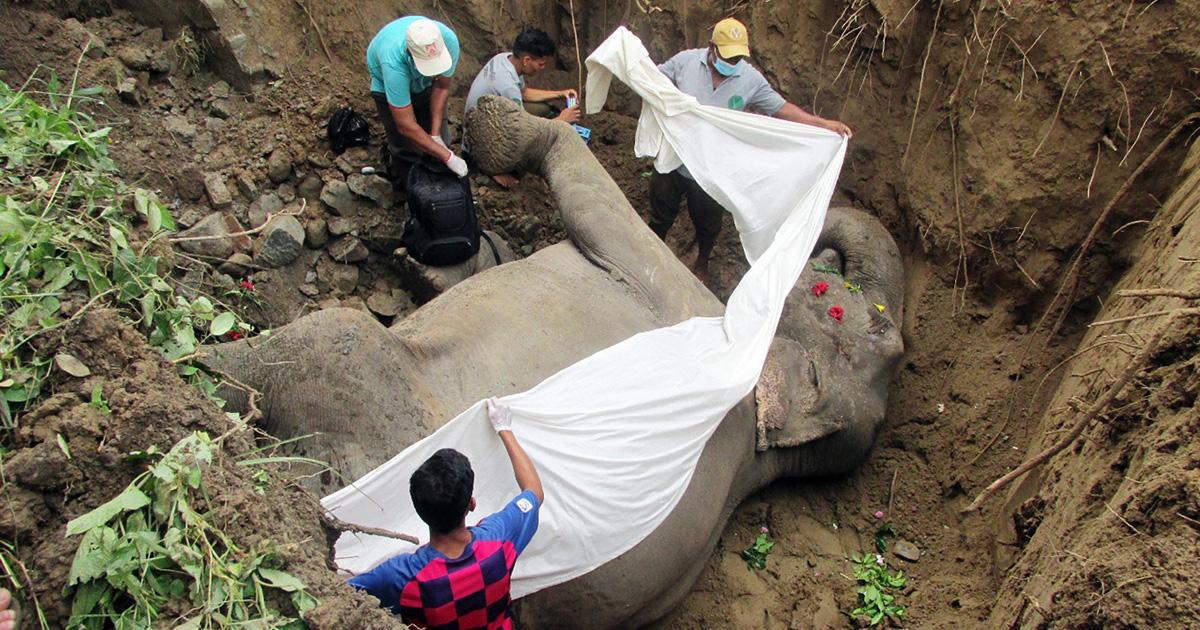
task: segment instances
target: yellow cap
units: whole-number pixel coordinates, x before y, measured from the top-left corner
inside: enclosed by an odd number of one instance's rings
[[[712,41],[716,46],[718,52],[722,58],[728,59],[741,56],[749,56],[750,52],[748,44],[748,33],[744,24],[733,18],[726,18],[717,23],[713,28]]]

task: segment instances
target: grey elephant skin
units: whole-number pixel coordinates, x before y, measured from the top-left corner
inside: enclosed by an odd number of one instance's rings
[[[505,99],[485,99],[468,115],[466,136],[478,169],[488,174],[523,170],[542,175],[551,187],[570,239],[462,281],[388,329],[359,310],[331,309],[308,315],[268,336],[212,347],[210,364],[262,393],[263,429],[280,438],[317,434],[296,444],[300,452],[330,462],[342,477],[326,474],[313,489],[325,494],[372,470],[481,398],[524,391],[563,368],[636,333],[723,312],[723,306],[646,226],[610,177],[568,124],[530,117]],[[682,599],[704,566],[735,506],[750,494],[779,478],[833,475],[849,471],[868,454],[885,413],[888,383],[904,347],[897,323],[902,321],[903,272],[897,247],[884,228],[867,213],[837,207],[830,210],[813,259],[841,270],[845,278],[807,268],[788,298],[758,387],[730,411],[706,446],[688,490],[666,521],[633,549],[584,576],[521,599],[515,609],[520,628],[626,628],[642,626],[661,618]],[[245,394],[230,388],[222,391],[234,409],[247,406]],[[809,289],[824,280],[830,291],[818,300]],[[835,303],[845,310],[840,324],[827,311]]]

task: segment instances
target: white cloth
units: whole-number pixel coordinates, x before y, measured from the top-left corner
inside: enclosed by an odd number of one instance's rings
[[[546,494],[539,531],[516,565],[511,594],[518,598],[589,572],[632,548],[665,520],[686,490],[705,443],[729,410],[754,389],[786,298],[806,263],[820,231],[845,151],[845,140],[829,131],[745,113],[701,106],[661,75],[638,39],[621,27],[588,58],[588,111],[599,111],[614,74],[645,99],[635,147],[640,156],[657,156],[657,168],[665,173],[685,161],[703,188],[734,213],[748,257],[754,264],[730,297],[724,318],[694,318],[670,327],[641,333],[570,366],[526,392],[502,398],[514,412],[514,432],[538,468]],[[348,487],[322,500],[343,521],[421,535],[428,530],[413,511],[407,489],[409,475],[436,449],[452,446],[468,456],[476,472],[475,494],[480,516],[499,509],[518,492],[505,451],[488,422],[485,401],[479,401],[434,433]],[[337,565],[353,573],[366,571],[394,554],[413,550],[412,544],[349,532],[337,542]]]

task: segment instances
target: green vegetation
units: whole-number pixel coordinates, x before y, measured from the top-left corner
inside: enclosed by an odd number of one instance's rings
[[[850,558],[855,565],[854,578],[858,584],[858,606],[848,614],[853,619],[866,616],[871,626],[877,625],[889,618],[903,620],[905,613],[904,607],[896,604],[896,596],[907,582],[902,570],[890,571],[882,555],[865,553]],[[876,543],[878,547],[882,538],[877,538]]]
[[[842,276],[841,270],[837,268],[823,265],[814,261],[810,263],[814,271],[822,273],[827,273]]]
[[[300,580],[279,569],[279,548],[267,539],[246,550],[238,547],[211,520],[214,509],[205,490],[204,475],[218,446],[203,433],[195,433],[183,439],[115,498],[67,524],[67,535],[83,535],[67,581],[74,600],[69,627],[88,629],[169,627],[179,629],[238,627],[269,629],[297,629],[306,627],[301,619],[285,616],[272,608],[287,600],[299,615],[307,612],[317,604]],[[139,459],[158,458],[157,452],[136,453]]]
[[[742,551],[741,555],[742,559],[746,561],[748,570],[762,570],[766,568],[766,559],[776,543],[768,540],[769,530],[763,526],[757,539],[746,549]]]
[[[162,257],[171,250],[161,240],[175,225],[169,212],[152,191],[128,186],[116,177],[117,168],[108,153],[111,128],[102,126],[77,107],[94,101],[101,88],[76,89],[74,83],[64,89],[54,75],[43,82],[35,74],[16,91],[0,81],[0,281],[0,443],[17,426],[19,415],[37,401],[55,363],[49,353],[55,345],[51,335],[90,309],[103,305],[118,310],[172,361],[191,356],[207,338],[250,328],[211,295],[189,299],[176,294]],[[183,374],[207,393],[215,390],[214,380],[195,365],[183,365]]]

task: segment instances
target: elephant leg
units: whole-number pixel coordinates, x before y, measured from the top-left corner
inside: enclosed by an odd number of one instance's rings
[[[321,490],[334,490],[374,468],[408,445],[433,431],[435,401],[417,384],[413,362],[396,337],[369,315],[351,309],[328,309],[301,319],[266,336],[208,347],[205,363],[259,393],[257,406],[262,413],[261,427],[272,436],[283,440],[299,438],[290,448],[295,453],[331,463],[335,475],[325,475],[320,481]],[[217,392],[235,410],[245,411],[250,406],[248,393],[228,379]]]

